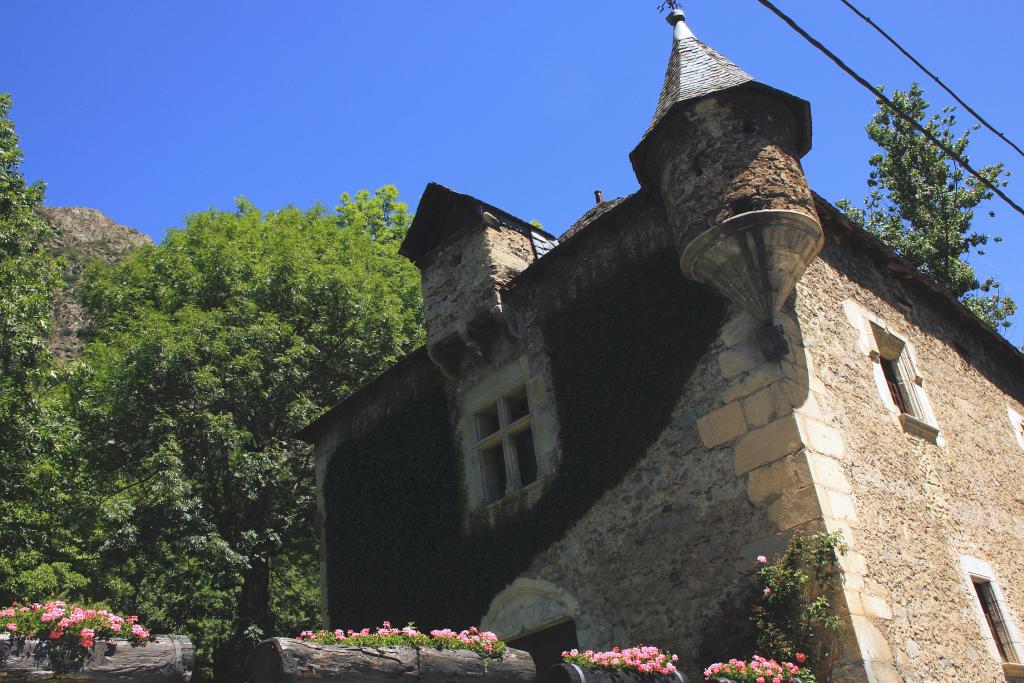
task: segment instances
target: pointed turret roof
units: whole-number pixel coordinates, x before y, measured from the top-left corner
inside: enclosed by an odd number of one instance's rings
[[[662,122],[681,106],[709,96],[733,90],[746,89],[770,93],[784,100],[793,111],[799,127],[799,156],[810,150],[811,132],[810,106],[807,101],[758,82],[729,59],[695,37],[686,23],[683,11],[677,8],[668,13],[667,20],[673,27],[673,43],[665,78],[653,119],[630,157],[641,185],[646,185],[642,164],[647,145]]]
[[[673,9],[666,18],[674,28],[674,39],[664,83],[653,119],[647,132],[653,129],[675,104],[688,100],[696,99],[755,80],[730,60],[695,37],[685,22],[685,15],[681,9]]]

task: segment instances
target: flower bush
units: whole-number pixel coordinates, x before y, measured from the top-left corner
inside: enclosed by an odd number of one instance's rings
[[[760,589],[759,602],[753,607],[751,619],[756,631],[756,651],[761,655],[781,661],[793,659],[798,652],[818,664],[827,660],[831,653],[835,634],[841,624],[834,608],[836,596],[840,586],[840,570],[837,558],[847,550],[840,534],[818,533],[810,536],[795,535],[783,553],[770,560],[763,555],[756,557],[752,569]]]
[[[611,651],[599,652],[588,650],[581,652],[576,649],[562,652],[562,658],[564,662],[587,668],[622,669],[630,669],[643,673],[668,675],[676,672],[675,662],[679,661],[678,657],[653,646],[638,646],[624,649],[614,647]]]
[[[36,603],[21,605],[15,602],[11,607],[0,609],[0,633],[5,633],[13,640],[37,639],[49,643],[51,664],[56,671],[68,671],[84,660],[97,640],[117,638],[128,640],[133,645],[144,645],[151,640],[150,632],[138,623],[138,616],[121,616],[103,609],[87,608],[53,599],[43,604]]]
[[[412,624],[396,629],[386,620],[382,625],[374,630],[364,628],[358,631],[351,629],[345,631],[341,629],[314,632],[309,630],[303,631],[298,636],[299,640],[331,645],[344,645],[361,647],[410,646],[447,650],[465,649],[470,650],[489,658],[500,659],[506,648],[505,642],[499,640],[494,633],[480,630],[474,627],[458,632],[446,628],[433,630],[426,634],[422,633]]]
[[[704,671],[706,681],[719,679],[757,683],[809,683],[815,681],[813,673],[808,669],[804,669],[796,664],[789,662],[779,662],[756,655],[750,662],[732,659],[725,663],[714,663]],[[802,659],[798,653],[798,661]],[[806,656],[801,657],[806,661]]]
[[[13,638],[32,638],[76,645],[87,648],[92,647],[97,639],[123,638],[137,645],[143,645],[151,639],[149,631],[139,624],[137,615],[124,617],[105,610],[90,609],[56,600],[40,604],[20,605],[16,603],[10,607],[0,610],[0,627]]]

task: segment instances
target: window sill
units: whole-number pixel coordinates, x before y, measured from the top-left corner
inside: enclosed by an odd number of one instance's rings
[[[938,428],[919,419],[907,413],[900,413],[899,418],[902,427],[905,432],[934,444],[938,441],[939,430]]]
[[[1024,679],[1024,664],[1007,662],[1002,662],[1002,667],[1004,675],[1008,680]]]
[[[518,499],[524,496],[530,496],[533,492],[542,488],[545,478],[543,475],[534,481],[527,485],[491,502],[481,504],[478,509],[489,512],[499,510],[504,504],[512,504]]]

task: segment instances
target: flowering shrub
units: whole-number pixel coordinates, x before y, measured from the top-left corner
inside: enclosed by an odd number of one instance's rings
[[[756,652],[779,661],[793,659],[798,652],[819,664],[830,656],[835,633],[841,624],[833,606],[840,583],[838,556],[846,551],[846,547],[840,534],[817,533],[809,536],[795,535],[783,553],[770,561],[763,555],[757,557],[752,569],[760,589],[759,602],[753,607],[751,620],[756,630]]]
[[[733,659],[726,663],[714,663],[703,672],[706,680],[720,679],[758,683],[810,683],[815,681],[813,673],[808,669],[803,669],[796,664],[789,662],[779,662],[756,656],[750,662]],[[806,656],[798,652],[797,657],[798,661],[806,661]]]
[[[486,631],[481,632],[475,626],[459,632],[448,629],[435,629],[426,634],[422,633],[411,624],[401,628],[394,628],[386,621],[374,630],[366,628],[357,631],[350,629],[344,631],[340,629],[314,632],[307,630],[300,633],[297,639],[322,644],[345,645],[359,647],[410,646],[447,650],[465,649],[473,651],[488,658],[500,659],[506,648],[505,642],[498,640],[494,633]]]
[[[34,638],[42,640],[59,641],[66,644],[73,644],[88,648],[93,646],[96,639],[120,638],[128,640],[137,645],[143,645],[150,640],[150,633],[138,621],[136,616],[123,617],[105,610],[87,609],[74,604],[68,605],[62,601],[49,601],[44,604],[14,605],[0,611],[0,623],[5,631],[15,638]]]
[[[675,673],[678,656],[666,652],[662,652],[659,648],[651,646],[639,646],[621,650],[617,646],[606,652],[597,652],[590,650],[581,652],[575,649],[561,653],[564,662],[587,668],[630,669],[643,673],[649,673],[665,675]]]
[[[0,610],[0,633],[7,633],[12,640],[39,639],[49,643],[51,664],[55,670],[66,671],[83,661],[96,640],[119,638],[127,640],[134,645],[144,645],[151,639],[149,631],[139,624],[136,616],[125,617],[103,610],[84,608],[77,605],[55,600],[44,604],[36,603],[25,605],[14,604],[10,607]]]

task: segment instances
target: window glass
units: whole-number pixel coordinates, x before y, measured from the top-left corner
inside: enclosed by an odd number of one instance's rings
[[[522,486],[526,486],[536,481],[538,470],[533,438],[532,431],[528,428],[514,435],[513,440],[520,477],[520,482]]]
[[[900,384],[896,362],[885,358],[881,358],[880,362],[890,393],[895,404],[901,413],[908,413],[907,402]]]
[[[999,605],[991,582],[983,580],[975,579],[973,584],[984,613],[985,618],[996,644],[999,655],[1002,661],[1015,661],[1005,618]]]
[[[504,496],[507,484],[504,450],[500,442],[497,446],[480,450],[484,484],[484,497],[485,503],[491,503]]]
[[[477,434],[478,440],[482,439],[499,431],[500,425],[498,409],[497,404],[492,404],[476,414]]]
[[[476,431],[476,451],[482,478],[482,504],[490,504],[538,480],[539,468],[533,437],[533,429],[526,386],[522,384],[501,395],[493,402],[473,414]]]
[[[514,422],[528,415],[530,411],[526,391],[524,385],[515,392],[505,397],[510,422]]]

